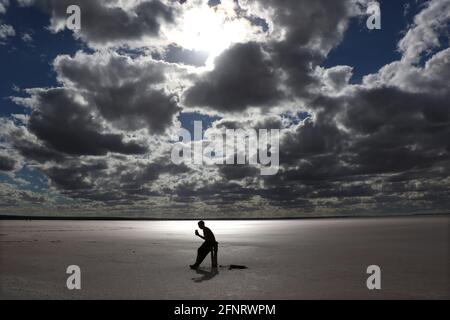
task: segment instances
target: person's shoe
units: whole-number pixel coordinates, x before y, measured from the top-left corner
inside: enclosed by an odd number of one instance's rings
[[[198,265],[194,264],[189,266],[191,267],[190,268],[194,270],[198,269]]]

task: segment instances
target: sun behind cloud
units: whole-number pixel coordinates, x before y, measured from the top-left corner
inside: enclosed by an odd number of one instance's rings
[[[180,23],[175,29],[167,30],[167,38],[171,41],[184,48],[199,51],[207,52],[209,56],[208,61],[211,61],[222,52],[234,43],[242,42],[256,37],[255,29],[247,19],[239,17],[236,6],[232,1],[224,1],[220,4],[210,8],[206,3],[200,6],[194,6],[187,8],[181,19]]]

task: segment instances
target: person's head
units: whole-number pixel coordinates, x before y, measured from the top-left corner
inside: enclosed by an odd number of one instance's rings
[[[200,229],[203,229],[205,226],[205,222],[202,220],[198,222],[198,225]]]

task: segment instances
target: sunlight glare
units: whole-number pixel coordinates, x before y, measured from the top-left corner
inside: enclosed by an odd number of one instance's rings
[[[243,41],[251,34],[251,24],[246,20],[238,17],[232,5],[228,4],[224,3],[215,7],[210,7],[206,5],[199,7],[193,7],[186,11],[182,18],[181,27],[172,34],[170,38],[177,44],[187,49],[207,52],[209,55],[209,60],[213,59],[232,44]]]

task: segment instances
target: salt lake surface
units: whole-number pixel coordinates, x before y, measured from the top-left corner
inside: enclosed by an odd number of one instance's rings
[[[365,299],[422,299],[449,299],[449,236],[450,216],[444,216],[394,218],[359,218],[303,220],[207,221],[207,225],[214,231],[219,242],[219,264],[225,266],[211,273],[209,256],[197,272],[187,266],[194,262],[197,247],[201,244],[201,239],[194,236],[196,221],[32,221],[0,220],[0,298],[5,299],[344,299],[348,298]],[[81,290],[68,290],[66,286],[66,267],[77,264],[81,269]],[[366,286],[366,267],[377,264],[381,269],[381,290],[368,290]],[[227,270],[230,264],[246,265],[249,269]]]

